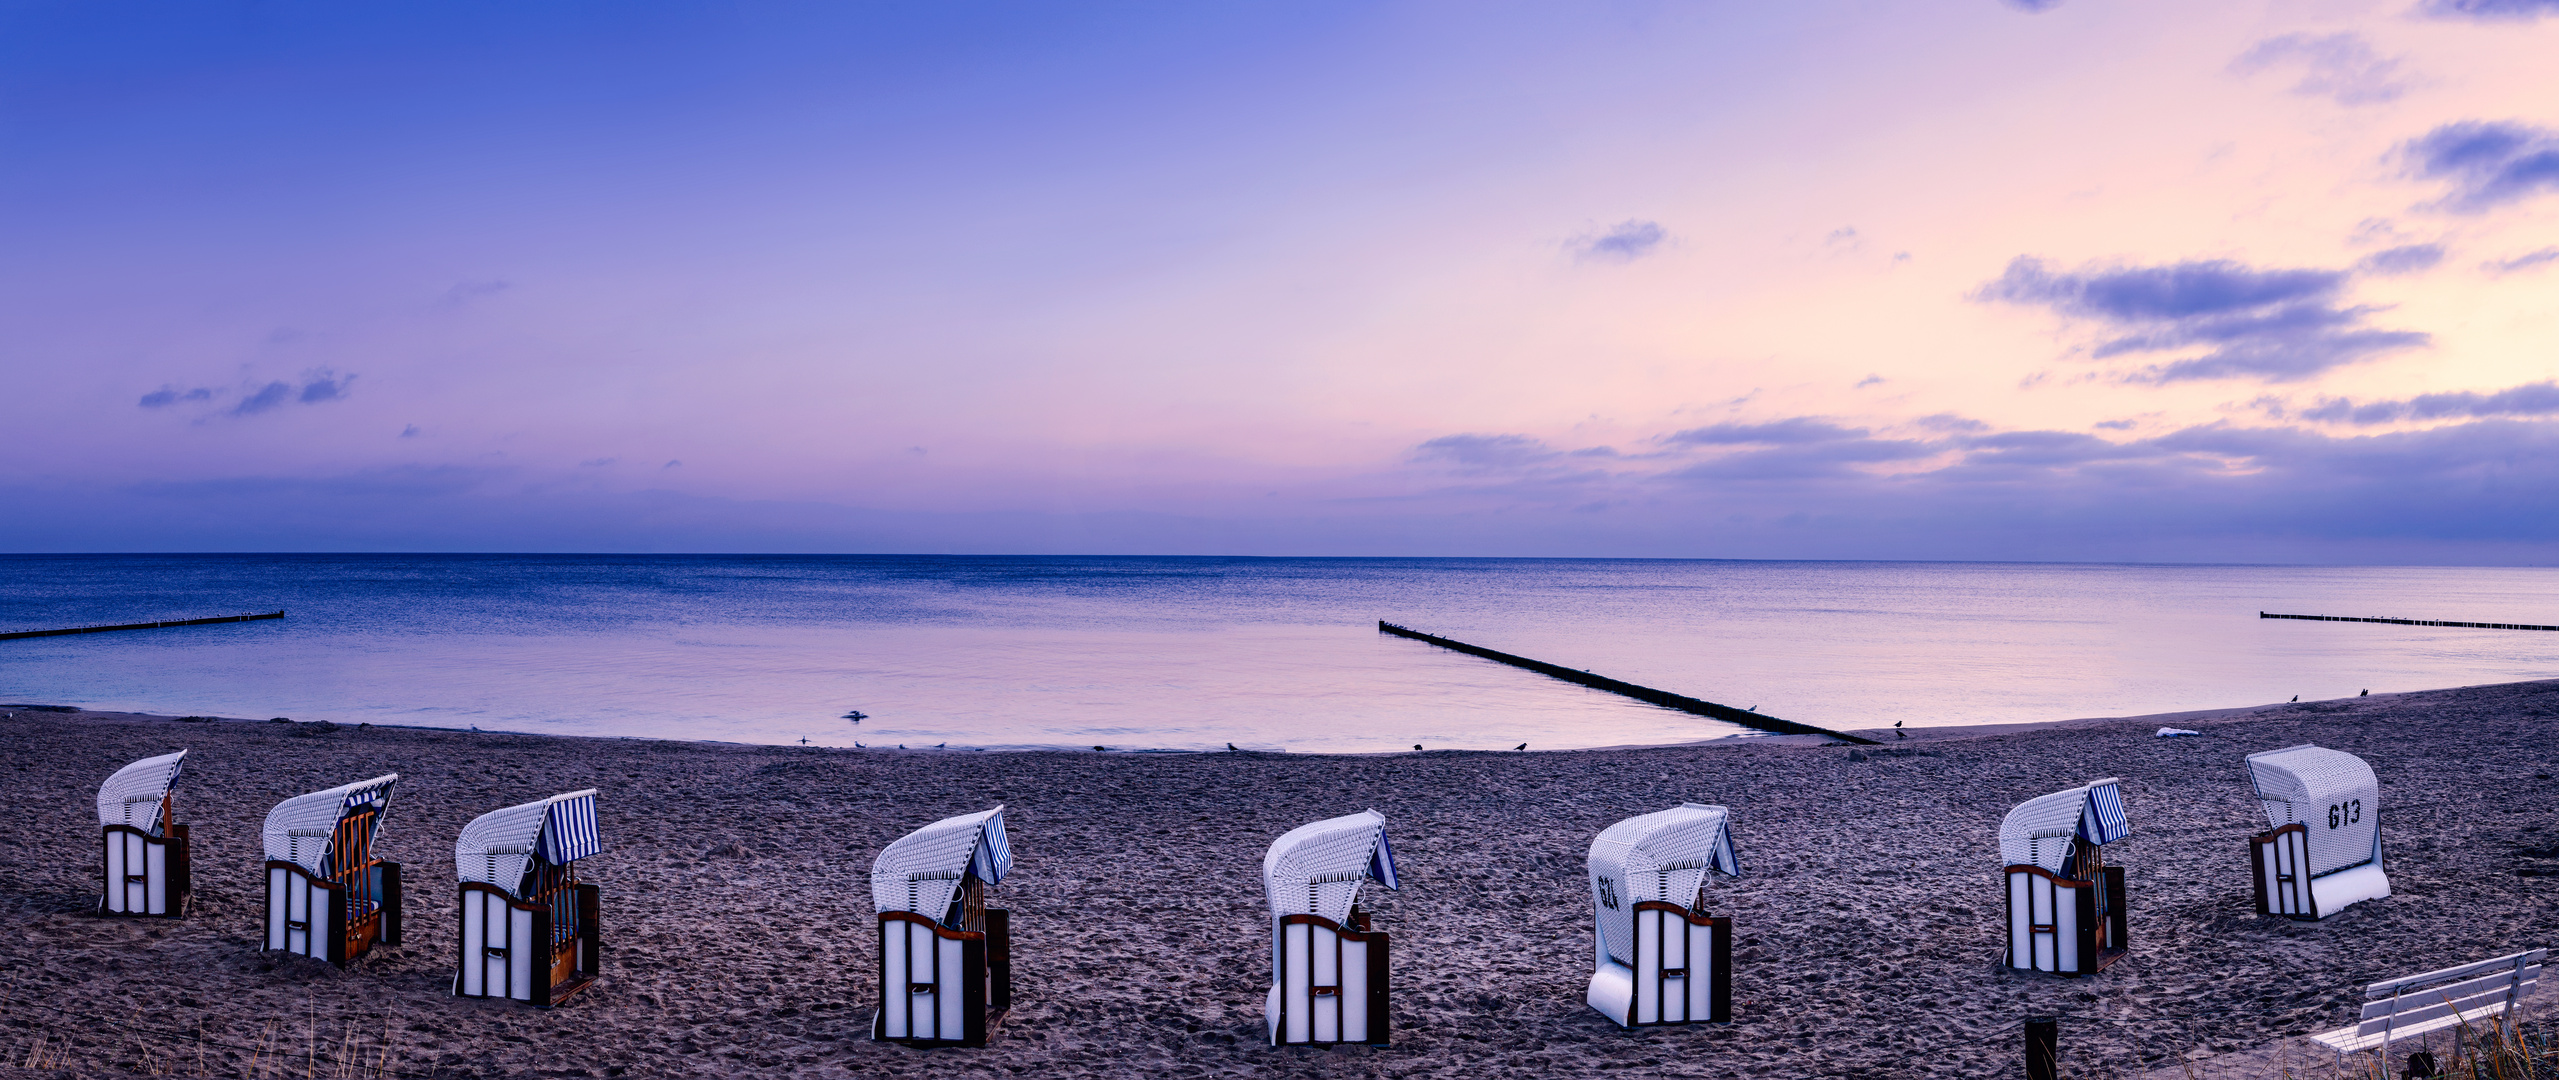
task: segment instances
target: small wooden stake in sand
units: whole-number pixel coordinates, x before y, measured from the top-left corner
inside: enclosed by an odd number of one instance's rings
[[[2054,1080],[2058,1077],[2057,1060],[2057,1019],[2050,1017],[2030,1017],[2023,1023],[2026,1063],[2027,1080]]]

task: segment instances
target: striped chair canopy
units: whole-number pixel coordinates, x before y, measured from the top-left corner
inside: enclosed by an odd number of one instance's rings
[[[162,836],[166,823],[160,819],[164,803],[180,776],[185,751],[142,759],[122,767],[102,785],[96,798],[100,825],[124,825],[139,829],[152,836]]]
[[[1373,880],[1391,890],[1400,888],[1392,849],[1385,833],[1385,817],[1373,809],[1299,826],[1277,839],[1268,849],[1264,863],[1266,896],[1274,918],[1292,914],[1315,914],[1338,924],[1346,920],[1364,884]]]
[[[326,876],[338,825],[350,814],[369,808],[384,815],[399,776],[395,773],[283,800],[272,809],[265,822],[262,835],[266,858],[293,862],[315,876]]]
[[[906,911],[944,919],[958,890],[971,877],[991,885],[999,883],[1009,872],[1012,858],[1003,823],[1003,805],[990,810],[950,817],[916,829],[884,848],[876,858],[871,876],[877,912]]]
[[[584,789],[482,814],[463,828],[455,846],[459,881],[487,883],[518,896],[535,859],[552,866],[562,866],[602,851],[596,820],[596,789]]]
[[[2113,842],[2130,834],[2119,779],[2109,778],[2029,800],[2010,811],[1999,828],[2003,865],[2036,865],[2048,871],[2062,872],[2076,840],[2096,845]]]

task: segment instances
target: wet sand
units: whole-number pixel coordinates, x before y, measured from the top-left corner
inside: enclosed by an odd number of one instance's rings
[[[2020,1017],[2059,1014],[2069,1076],[2237,1065],[2302,1033],[2344,1025],[2355,985],[2559,940],[2559,680],[2016,729],[1930,731],[1868,749],[1778,737],[1666,748],[1519,754],[1448,752],[1372,756],[893,752],[312,726],[19,711],[0,731],[0,1077],[33,1059],[83,1075],[166,1072],[293,1074],[510,1075],[1410,1076],[1569,1075],[2018,1076]],[[1016,873],[993,897],[1014,911],[1016,1006],[990,1048],[921,1051],[866,1038],[877,994],[866,872],[878,848],[917,824],[1005,802]],[[1736,1024],[1622,1032],[1582,1004],[1593,933],[1582,867],[1590,839],[1609,823],[1688,800],[1729,805],[1746,876],[1710,885],[1710,907],[1737,920]],[[604,973],[599,985],[552,1011],[447,997],[455,943],[451,840],[470,817],[494,808],[588,785],[601,790]],[[1387,815],[1405,888],[1369,897],[1394,945],[1393,1046],[1271,1049],[1260,1030],[1268,940],[1257,867],[1267,843],[1290,826],[1369,806]],[[408,938],[342,970],[259,952],[258,823],[277,799],[390,771],[404,776],[378,849],[409,876]],[[2135,835],[2109,852],[2129,869],[2131,955],[2098,977],[2074,980],[1999,970],[1998,818],[2023,799],[2104,776],[2122,776]],[[2383,836],[2395,895],[2311,925],[2253,915],[2245,840],[2264,825],[2240,764],[2244,754],[2306,741],[2364,755],[2381,774]],[[178,813],[196,836],[194,911],[182,921],[97,916],[95,788],[127,760],[191,747]],[[2202,729],[2201,738],[2156,739],[2162,724]]]

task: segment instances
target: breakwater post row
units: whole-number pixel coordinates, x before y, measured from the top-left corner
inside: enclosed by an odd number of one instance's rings
[[[2435,620],[2420,620],[2380,617],[2353,617],[2272,613],[2259,611],[2259,619],[2275,619],[2375,623],[2399,625],[2539,631],[2559,631],[2559,625],[2541,625]]]
[[[1531,671],[1594,689],[1618,694],[1666,708],[1714,718],[1773,733],[1819,735],[1851,743],[1873,745],[1876,741],[1806,724],[1787,721],[1746,710],[1693,698],[1539,661],[1417,631],[1381,620],[1378,624],[1379,632],[1419,641]]]
[[[255,613],[205,618],[77,627],[0,633],[0,640],[43,637],[128,630],[243,622],[284,618],[285,612],[280,610],[269,613]]]

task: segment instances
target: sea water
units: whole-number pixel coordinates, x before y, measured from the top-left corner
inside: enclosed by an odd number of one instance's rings
[[[0,701],[187,714],[771,743],[965,749],[1038,746],[1375,752],[1410,748],[1549,749],[1694,741],[1748,732],[1378,632],[1379,619],[1594,673],[1833,729],[2019,722],[2227,707],[2559,675],[2559,633],[2259,620],[2261,611],[2559,624],[2559,571],[2536,568],[2368,568],[1615,560],[690,556],[188,555],[182,556],[0,556],[0,631],[287,610],[284,620],[0,641]]]

